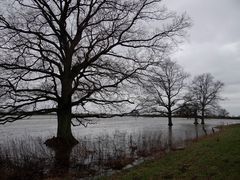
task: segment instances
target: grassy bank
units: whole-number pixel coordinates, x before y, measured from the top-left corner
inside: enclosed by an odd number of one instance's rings
[[[180,151],[171,152],[165,156],[157,160],[146,162],[137,167],[124,171],[111,177],[105,177],[102,179],[240,179],[240,125],[236,125],[230,126],[224,128],[221,132],[205,138],[195,143],[194,143],[184,150]]]

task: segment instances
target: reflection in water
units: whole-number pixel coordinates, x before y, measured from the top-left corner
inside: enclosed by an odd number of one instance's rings
[[[199,135],[198,130],[198,126],[199,125],[195,124],[195,132],[196,134],[195,139],[198,140]]]
[[[167,151],[172,150],[173,146],[173,140],[172,127],[168,127],[168,145],[167,150],[169,150]]]
[[[57,175],[64,174],[68,173],[71,163],[70,160],[71,154],[73,147],[60,147],[62,148],[58,148],[54,149],[54,159],[53,166],[50,171],[51,172],[54,174],[59,174]]]
[[[207,131],[205,125],[206,124],[201,124],[203,132],[206,134],[204,135],[207,135]]]

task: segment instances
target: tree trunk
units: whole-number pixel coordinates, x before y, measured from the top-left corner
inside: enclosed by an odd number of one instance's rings
[[[197,125],[198,124],[198,120],[195,116],[194,120],[194,124]]]
[[[204,120],[205,116],[205,109],[203,107],[202,111],[201,122],[201,124],[205,124]]]
[[[172,114],[171,109],[168,113],[168,125],[169,127],[173,126],[172,119]]]
[[[67,106],[62,106],[62,109],[60,106],[57,114],[58,123],[57,128],[57,137],[54,137],[50,139],[46,140],[45,144],[49,147],[53,149],[58,151],[63,149],[66,150],[70,149],[78,143],[78,142],[74,137],[72,134],[71,127],[71,108],[70,106],[66,107]],[[63,108],[64,107],[66,108]]]
[[[197,118],[198,114],[197,116],[197,110],[194,110],[194,124],[197,125],[198,123],[198,116]]]
[[[58,114],[57,112],[58,119],[57,136],[57,138],[61,138],[67,145],[74,145],[78,143],[78,142],[74,137],[72,134],[71,127],[71,107],[69,106],[70,107],[60,108]]]
[[[64,75],[61,82],[62,83],[62,87],[61,98],[58,103],[58,110],[57,114],[58,122],[57,134],[57,138],[62,139],[64,144],[72,146],[76,145],[78,142],[74,137],[72,134],[71,128],[72,110],[71,106],[72,98],[72,86],[71,69],[71,58],[66,58],[65,64],[65,68]],[[69,54],[67,55],[70,57],[71,57]]]

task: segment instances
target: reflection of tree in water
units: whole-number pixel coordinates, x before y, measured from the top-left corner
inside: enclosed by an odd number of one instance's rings
[[[196,124],[195,125],[195,139],[198,140],[199,136],[200,134],[200,136],[205,135],[209,134],[207,132],[206,126],[203,124],[200,125]]]
[[[205,135],[207,135],[207,131],[206,128],[204,124],[201,124],[202,128],[203,131]]]
[[[53,168],[55,172],[60,173],[65,173],[69,171],[70,165],[71,164],[70,161],[70,156],[72,151],[72,147],[66,147],[68,148],[56,149],[55,152],[54,166]]]
[[[198,130],[198,126],[199,125],[195,124],[195,129],[196,137],[195,135],[196,140],[198,140],[199,134]]]
[[[46,141],[46,143],[45,143],[48,147],[54,151],[54,155],[53,164],[49,171],[50,171],[50,174],[55,174],[59,175],[68,173],[71,164],[70,159],[72,150],[74,146],[75,145],[71,145],[67,146],[67,145],[62,143],[62,141],[56,141],[56,139],[53,145],[51,141],[50,139],[50,141]]]
[[[168,127],[168,145],[167,150],[172,150],[173,146],[173,140],[172,127]]]

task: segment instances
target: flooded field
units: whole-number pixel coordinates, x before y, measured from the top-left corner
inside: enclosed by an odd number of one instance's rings
[[[167,118],[131,117],[114,117],[116,118],[96,119],[92,119],[91,123],[86,128],[82,126],[73,127],[73,134],[78,138],[85,138],[92,139],[97,138],[100,136],[112,136],[117,133],[123,133],[127,135],[148,134],[159,133],[162,135],[163,141],[166,141],[169,131],[167,124]],[[56,117],[52,115],[53,116],[35,116],[30,119],[22,120],[0,126],[0,143],[4,143],[4,141],[14,139],[24,139],[29,136],[34,137],[40,137],[44,139],[50,137],[55,136],[56,132],[57,122]],[[207,133],[211,133],[213,127],[220,125],[224,125],[236,123],[240,123],[240,120],[214,119],[207,119],[205,126],[198,125],[198,126],[193,125],[193,119],[173,118],[173,124],[174,124],[171,130],[173,141],[184,140],[194,138],[203,135],[207,132]]]
[[[20,166],[27,160],[34,164],[38,163],[43,174],[52,171],[56,171],[63,168],[68,171],[80,173],[77,177],[83,177],[90,176],[112,172],[116,169],[120,169],[130,167],[141,162],[144,158],[149,157],[156,153],[180,149],[184,148],[190,140],[197,139],[202,136],[219,131],[215,126],[240,123],[239,120],[226,120],[207,119],[205,125],[193,125],[193,119],[173,118],[173,128],[167,127],[167,118],[126,117],[122,117],[102,119],[93,119],[87,128],[81,126],[77,127],[73,127],[73,132],[75,136],[79,140],[79,144],[72,149],[68,149],[65,151],[59,151],[47,148],[44,144],[45,140],[55,135],[57,123],[55,116],[36,116],[31,119],[17,121],[13,123],[0,126],[0,147],[2,159],[8,157],[11,162]],[[35,162],[40,159],[41,163]]]

